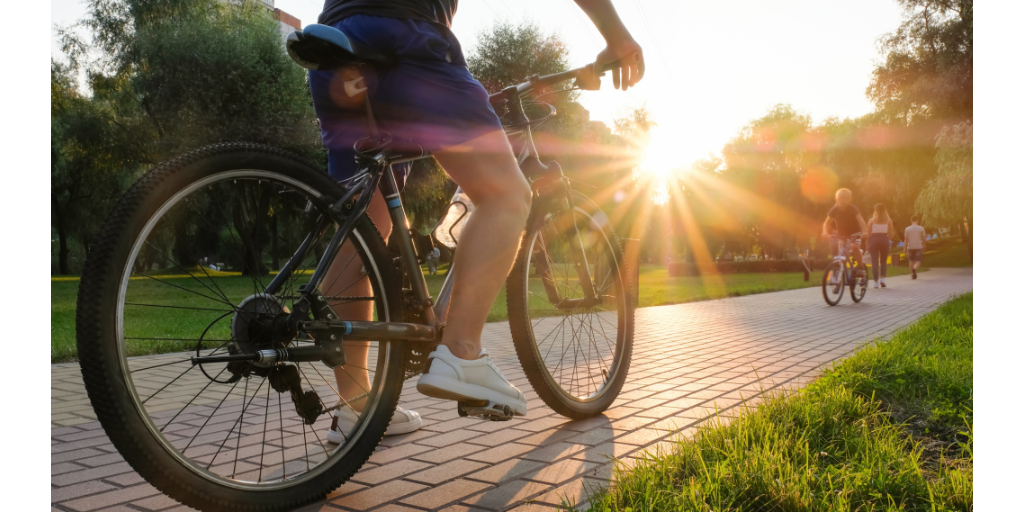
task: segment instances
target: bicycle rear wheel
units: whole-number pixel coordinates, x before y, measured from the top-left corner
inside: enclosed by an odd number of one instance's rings
[[[827,304],[831,306],[837,305],[842,298],[845,286],[845,275],[843,262],[839,261],[834,261],[825,268],[822,280],[822,290],[824,298]]]
[[[170,497],[201,510],[287,510],[321,498],[353,475],[378,445],[394,411],[401,390],[404,346],[398,342],[345,343],[346,363],[335,372],[322,362],[232,362],[193,364],[191,357],[251,353],[262,349],[313,346],[317,341],[304,332],[285,340],[267,333],[299,296],[297,285],[309,277],[336,226],[321,215],[341,189],[326,175],[279,150],[250,144],[224,144],[201,149],[160,165],[136,182],[112,211],[90,251],[82,277],[77,310],[78,353],[88,394],[100,421],[116,448],[137,472]],[[335,290],[327,300],[338,313],[360,307],[385,321],[402,321],[401,287],[383,240],[367,217],[362,217],[339,254],[339,262],[354,269],[351,284],[325,282],[322,291]],[[268,285],[306,239],[310,250],[280,288],[268,293]],[[341,443],[327,441],[327,431],[343,412],[356,419],[341,429]]]
[[[583,195],[572,192],[573,209],[558,208],[559,201],[536,200],[516,262],[508,278],[506,290],[510,325],[518,358],[533,388],[547,405],[564,416],[580,419],[599,415],[613,403],[624,383],[631,359],[634,311],[629,277],[623,265],[623,255],[619,241],[606,216],[597,205]],[[593,304],[583,303],[583,286],[575,267],[578,263],[587,265],[600,301]],[[573,247],[582,248],[583,262],[576,261],[580,252]]]

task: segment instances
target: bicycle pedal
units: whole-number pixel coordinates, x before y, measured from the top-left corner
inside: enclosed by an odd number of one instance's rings
[[[508,421],[515,415],[509,406],[489,401],[482,401],[462,401],[458,402],[458,413],[460,417],[477,416],[489,421]]]

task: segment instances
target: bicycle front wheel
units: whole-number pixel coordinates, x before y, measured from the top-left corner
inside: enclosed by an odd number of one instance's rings
[[[844,264],[839,261],[833,261],[825,269],[822,279],[822,292],[825,300],[828,305],[833,306],[837,305],[841,300],[845,287],[845,279]]]
[[[341,189],[327,175],[277,149],[248,144],[221,144],[196,151],[162,164],[142,177],[116,205],[91,248],[81,281],[77,312],[78,350],[86,389],[100,422],[118,451],[139,474],[172,498],[200,510],[283,511],[320,499],[354,474],[379,444],[401,392],[404,346],[397,342],[345,343],[346,364],[333,369],[321,362],[194,362],[193,357],[253,354],[260,350],[310,347],[318,343],[311,334],[284,335],[275,327],[299,298],[298,285],[309,278],[337,227],[324,213]],[[345,242],[335,264],[354,270],[330,273],[320,290],[335,311],[371,313],[383,321],[402,321],[401,285],[381,236],[365,216]],[[302,259],[290,274],[281,268],[295,253]],[[333,282],[345,275],[354,276],[351,283]]]
[[[580,194],[572,192],[572,208],[558,208],[559,201],[536,201],[516,262],[509,276],[506,289],[510,325],[518,358],[533,388],[547,405],[564,416],[576,419],[588,418],[602,413],[613,403],[624,383],[630,362],[633,341],[634,313],[629,276],[625,269],[621,245],[605,214],[592,201]],[[586,300],[580,270],[583,266],[588,270],[596,294],[594,300]]]
[[[856,303],[861,302],[865,296],[868,285],[868,279],[866,269],[864,269],[863,265],[859,265],[852,273],[854,277],[850,286],[850,295],[852,300]]]

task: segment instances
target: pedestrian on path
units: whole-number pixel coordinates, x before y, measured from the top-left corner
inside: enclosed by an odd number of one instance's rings
[[[870,234],[868,242],[868,251],[871,257],[872,267],[872,275],[874,282],[874,288],[886,287],[885,281],[889,250],[895,229],[891,219],[884,204],[880,203],[875,205],[873,215],[868,222],[868,229]]]
[[[919,225],[919,216],[915,215],[911,217],[912,224],[906,228],[904,238],[905,244],[905,248],[908,258],[909,265],[912,275],[912,279],[917,279],[917,270],[921,262],[923,254],[927,244],[927,237],[924,227]]]
[[[427,260],[430,275],[437,275],[437,266],[440,256],[440,251],[436,246],[428,253]]]

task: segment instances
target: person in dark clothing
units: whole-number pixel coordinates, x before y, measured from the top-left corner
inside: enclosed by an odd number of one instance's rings
[[[364,79],[378,124],[398,141],[410,141],[428,150],[476,206],[463,231],[452,268],[453,288],[447,322],[438,348],[429,355],[428,369],[420,378],[416,389],[431,397],[456,400],[486,400],[509,406],[517,415],[527,414],[526,396],[508,381],[482,348],[481,337],[486,318],[513,264],[531,205],[533,191],[520,170],[497,115],[489,104],[487,91],[470,73],[459,42],[450,28],[458,6],[458,0],[326,0],[319,22],[342,31],[353,43],[394,57],[396,65],[375,69]],[[356,171],[353,143],[366,134],[362,112],[347,95],[345,84],[353,78],[344,70],[313,70],[308,74],[312,97],[328,156],[329,174],[336,180],[348,179]],[[609,65],[614,86],[625,91],[643,78],[644,66],[642,50],[621,21],[610,0],[575,0],[605,39],[607,47],[598,54],[589,71],[594,74]],[[354,255],[354,249],[343,247],[323,282],[345,286],[344,295],[371,295],[368,281],[361,278],[359,265],[345,265]],[[365,364],[351,364],[335,369],[339,397],[361,397],[370,386]],[[384,198],[377,192],[367,212],[386,240],[392,228]],[[414,431],[422,423],[416,413],[398,408],[386,435]],[[347,401],[329,440],[343,439],[343,432],[355,424],[354,413],[363,406],[357,399]],[[369,320],[373,318],[372,302],[358,302],[337,308],[338,317]],[[344,352],[348,362],[367,361],[368,349],[354,344]],[[340,295],[342,291],[327,288],[324,295]]]
[[[863,234],[866,230],[866,223],[858,208],[852,204],[853,194],[849,189],[843,188],[836,192],[836,204],[829,211],[822,227],[823,236],[830,236],[829,229],[830,222],[834,223],[836,235],[841,243],[854,235]],[[857,272],[866,272],[863,267],[862,252],[859,238],[855,238],[846,248],[853,257],[857,267]]]

